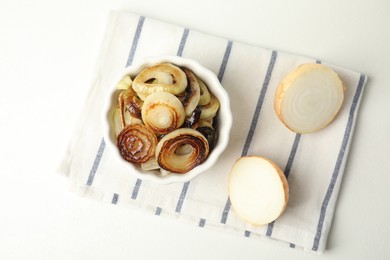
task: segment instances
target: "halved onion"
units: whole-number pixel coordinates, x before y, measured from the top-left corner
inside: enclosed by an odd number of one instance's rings
[[[200,119],[206,119],[213,118],[217,113],[220,105],[219,101],[214,95],[210,94],[210,101],[208,104],[201,106],[200,105],[201,111]]]
[[[138,93],[148,94],[153,93],[159,91],[163,91],[171,93],[176,95],[182,93],[185,89],[187,85],[187,79],[185,73],[178,67],[172,64],[168,63],[162,63],[152,67],[146,68],[139,73],[135,78],[132,85],[133,89]]]
[[[311,133],[320,130],[332,122],[338,113],[342,105],[344,97],[344,86],[341,80],[335,72],[327,66],[320,64],[303,64],[287,75],[280,83],[276,91],[274,105],[275,111],[281,121],[291,130],[298,133]]]
[[[239,217],[248,222],[254,225],[262,225],[267,224],[277,219],[285,211],[289,196],[289,187],[285,176],[279,167],[275,163],[268,159],[256,156],[240,157],[234,164],[230,173],[229,180],[229,195],[232,207]]]
[[[184,92],[182,97],[180,98],[182,102],[187,116],[191,115],[191,114],[198,105],[199,104],[200,96],[200,89],[198,81],[196,77],[191,70],[190,70],[186,68],[182,68],[185,73],[187,77],[188,86],[186,88]]]
[[[178,98],[174,95],[167,92],[156,92],[149,95],[144,102],[142,109],[142,119],[144,123],[148,126],[157,134],[165,134],[170,132],[178,128],[183,124],[185,117],[185,112],[182,104]]]
[[[118,146],[120,153],[124,159],[130,162],[139,164],[140,163],[144,163],[154,156],[156,151],[157,139],[155,135],[149,128],[144,125],[140,124],[135,124],[127,126],[119,133],[117,146]]]
[[[159,142],[156,149],[156,159],[161,168],[171,172],[181,174],[186,173],[203,162],[209,154],[209,147],[207,139],[198,131],[188,128],[180,128],[165,135]]]

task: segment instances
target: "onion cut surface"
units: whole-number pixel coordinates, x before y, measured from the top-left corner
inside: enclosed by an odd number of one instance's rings
[[[281,121],[291,130],[297,133],[313,133],[323,128],[333,121],[341,108],[344,98],[344,86],[341,80],[335,72],[327,66],[320,64],[303,64],[287,75],[280,83],[276,91],[274,105],[275,111]]]
[[[287,205],[289,194],[289,189],[286,177],[277,165],[268,159],[256,156],[249,156],[239,158],[232,167],[229,178],[229,194],[232,207],[239,217],[248,222],[254,225],[265,225],[277,219],[284,211]]]

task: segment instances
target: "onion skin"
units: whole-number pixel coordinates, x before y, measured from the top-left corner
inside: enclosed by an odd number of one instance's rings
[[[187,173],[195,167],[204,162],[207,157],[209,153],[209,145],[207,139],[199,132],[193,129],[186,128],[182,128],[174,131],[164,136],[159,142],[156,149],[156,157],[157,161],[161,168],[162,168],[173,173],[182,174]],[[185,155],[181,155],[177,154],[177,150],[184,145],[189,145],[193,148],[191,153]]]
[[[157,143],[157,139],[154,133],[148,128],[144,125],[140,124],[136,124],[134,125],[130,125],[124,128],[119,134],[117,140],[117,145],[119,149],[121,155],[126,161],[137,164],[144,163],[154,156],[156,148]]]

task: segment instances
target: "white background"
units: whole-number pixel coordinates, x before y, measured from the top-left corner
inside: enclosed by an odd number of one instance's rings
[[[274,1],[226,0],[167,0],[163,1],[141,0],[114,1],[92,0],[79,1],[39,0],[0,0],[0,259],[390,259],[390,187],[390,0],[355,1],[321,0]],[[130,11],[226,38],[259,46],[318,58],[366,74],[369,79],[363,97],[328,244],[328,250],[320,256],[261,241],[196,227],[139,211],[104,204],[79,197],[67,191],[66,180],[56,172],[71,136],[80,110],[87,96],[110,9]]]

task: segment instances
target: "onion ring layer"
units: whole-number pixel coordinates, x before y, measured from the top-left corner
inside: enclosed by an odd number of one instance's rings
[[[187,116],[191,115],[191,114],[198,105],[199,104],[200,96],[200,89],[198,81],[196,77],[191,70],[190,70],[186,68],[182,68],[185,73],[187,77],[188,86],[186,88],[183,97],[179,97],[179,99],[182,99],[182,102]]]
[[[118,146],[121,156],[126,160],[133,163],[143,163],[147,161],[155,155],[156,147],[157,143],[157,139],[154,133],[148,128],[144,125],[140,124],[136,124],[134,125],[130,125],[125,128],[119,133],[118,138]]]
[[[198,131],[188,128],[180,128],[164,136],[157,145],[156,152],[156,159],[161,168],[174,173],[182,174],[186,173],[203,162],[207,158],[209,151],[209,145],[207,139]],[[190,149],[187,148],[191,145]]]
[[[138,93],[148,94],[153,93],[159,91],[165,91],[176,95],[182,93],[185,89],[187,85],[187,79],[185,73],[178,67],[172,64],[168,63],[162,63],[145,69],[138,74],[135,78],[132,86],[134,90]]]
[[[155,92],[157,93],[150,94],[145,101],[142,110],[142,119],[145,124],[149,127],[157,134],[165,134],[174,130],[178,128],[183,124],[185,117],[185,112],[182,104],[178,98],[172,94],[167,92]]]

